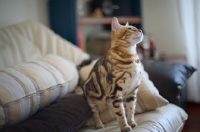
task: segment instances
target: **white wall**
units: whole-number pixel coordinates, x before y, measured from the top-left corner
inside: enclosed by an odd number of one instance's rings
[[[48,6],[48,0],[0,0],[0,28],[3,27],[23,21],[29,19],[35,20],[40,22],[48,26],[49,26]]]
[[[143,25],[145,32],[145,33],[149,34],[149,33],[154,35],[156,44],[160,52],[170,55],[170,54],[177,55],[185,55],[186,48],[183,44],[181,27],[178,13],[177,8],[177,4],[176,0],[142,0],[142,5],[143,5],[142,9],[143,15]]]

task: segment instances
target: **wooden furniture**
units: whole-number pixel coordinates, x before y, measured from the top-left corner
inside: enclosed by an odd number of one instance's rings
[[[110,24],[112,20],[112,17],[95,18],[93,18],[95,17],[79,17],[79,24]],[[128,17],[118,17],[119,22],[121,23],[125,23],[127,20],[129,23],[140,24],[141,24],[141,18],[137,16],[130,16]]]
[[[187,113],[189,118],[188,119],[185,124],[184,128],[183,128],[182,132],[199,132],[200,128],[200,117],[199,119],[200,115],[200,104],[198,103],[193,103],[189,102],[188,104],[187,102],[187,106],[186,109],[185,109]]]
[[[172,55],[162,56],[161,54],[160,60],[165,61],[176,62],[187,63],[187,60],[185,55]]]

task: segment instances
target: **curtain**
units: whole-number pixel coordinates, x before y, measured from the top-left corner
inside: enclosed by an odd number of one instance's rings
[[[197,72],[194,73],[191,77],[188,82],[187,91],[187,95],[188,101],[195,102],[199,102],[200,104],[200,0],[176,0],[177,2],[177,7],[178,17],[181,29],[182,29],[183,41],[186,47],[186,50],[187,62],[193,66],[197,68]]]

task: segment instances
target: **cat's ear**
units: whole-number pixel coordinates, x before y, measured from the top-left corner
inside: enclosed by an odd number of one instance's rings
[[[112,30],[115,31],[119,30],[119,29],[121,25],[119,23],[117,18],[115,17],[113,17],[111,25]]]
[[[129,26],[129,25],[128,21],[125,26]]]

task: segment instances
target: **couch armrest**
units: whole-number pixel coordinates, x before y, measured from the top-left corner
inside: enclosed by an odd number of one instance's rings
[[[142,61],[145,70],[149,75],[150,80],[152,81],[159,91],[160,94],[170,102],[180,106],[182,101],[186,100],[186,98],[180,95],[187,89],[185,87],[188,79],[193,73],[193,72],[197,70],[193,67],[187,64],[173,62],[161,61],[148,60],[144,60]]]

